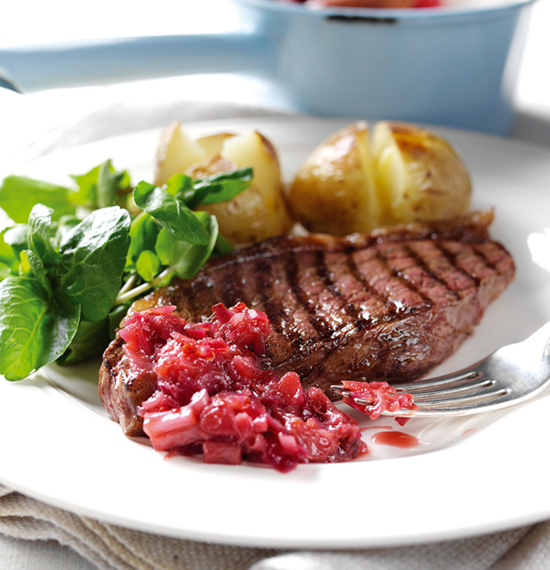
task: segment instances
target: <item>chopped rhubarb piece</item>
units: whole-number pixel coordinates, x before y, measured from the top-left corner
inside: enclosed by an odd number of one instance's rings
[[[183,446],[195,442],[199,436],[198,423],[195,414],[190,406],[185,406],[180,409],[163,412],[146,413],[144,421],[144,430],[150,439],[155,449],[167,451],[176,446]]]
[[[343,402],[355,409],[366,414],[373,420],[378,418],[384,411],[395,412],[401,409],[405,409],[413,411],[418,408],[413,401],[413,396],[405,392],[399,392],[397,388],[388,384],[387,382],[373,382],[343,381],[342,385],[350,395],[343,397]],[[357,403],[357,399],[365,400],[366,403]]]
[[[242,461],[242,451],[239,445],[233,443],[209,441],[203,443],[202,447],[203,453],[203,460],[205,463],[209,463],[233,465],[239,465]]]
[[[356,421],[337,408],[319,388],[304,391],[298,375],[289,371],[280,378],[265,358],[266,341],[270,333],[270,326],[266,315],[240,303],[231,308],[220,305],[213,306],[213,315],[208,322],[191,324],[173,314],[172,310],[158,308],[130,315],[121,334],[126,342],[124,349],[133,369],[154,375],[156,390],[137,410],[143,419],[143,428],[156,450],[168,451],[168,456],[202,454],[204,462],[211,463],[238,464],[245,460],[267,464],[282,472],[289,471],[301,463],[346,461],[365,453],[367,449]]]

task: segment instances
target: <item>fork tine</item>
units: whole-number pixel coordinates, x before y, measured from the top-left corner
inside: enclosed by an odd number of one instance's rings
[[[404,409],[395,412],[383,411],[382,415],[393,417],[405,417],[412,416],[419,417],[424,416],[439,415],[443,412],[450,415],[464,415],[476,412],[480,410],[479,406],[493,404],[493,401],[510,393],[506,388],[501,388],[474,394],[469,394],[454,398],[448,399],[419,399],[415,398],[414,403],[420,407],[415,411]],[[368,406],[368,401],[357,397],[355,401],[360,404]]]
[[[393,385],[397,392],[405,392],[413,394],[419,394],[443,388],[450,388],[466,385],[480,378],[482,374],[476,370],[469,369],[464,371],[452,374],[437,377],[421,382],[417,382],[406,384],[399,384]],[[331,388],[344,397],[349,397],[350,393],[341,385],[331,385]]]
[[[445,389],[441,389],[433,391],[424,391],[414,392],[415,402],[424,402],[434,398],[439,398],[448,396],[452,397],[478,392],[487,388],[494,386],[495,381],[491,379],[487,379],[476,382],[470,382],[454,387]]]
[[[413,394],[420,393],[426,391],[431,391],[435,389],[458,386],[466,384],[478,379],[483,375],[475,369],[469,369],[464,371],[443,376],[435,377],[425,381],[406,384],[399,384],[394,386],[398,391],[407,392]]]
[[[485,388],[491,388],[494,384],[493,380],[482,383],[478,383],[478,390],[474,392],[461,390],[450,390],[443,392],[426,393],[414,398],[414,403],[422,408],[436,408],[453,407],[482,402],[486,402],[510,393],[508,388],[497,388],[493,390],[482,390]],[[355,399],[356,402],[363,405],[370,405],[369,401],[360,397]],[[349,398],[350,393],[341,393]],[[447,399],[446,396],[452,396]]]
[[[475,414],[491,410],[503,409],[526,401],[534,397],[550,386],[550,321],[524,341],[504,346],[472,366],[459,372],[414,383],[394,385],[392,390],[387,391],[383,383],[379,394],[379,386],[363,390],[359,385],[356,389],[351,383],[351,390],[342,386],[332,386],[348,403],[351,398],[359,405],[358,410],[371,415],[373,419],[381,414],[396,417],[425,416],[454,416]],[[394,407],[402,407],[394,412],[388,411]]]
[[[433,383],[429,382],[423,383],[423,390],[406,390],[406,392],[414,395],[414,401],[420,403],[426,403],[433,399],[439,399],[443,397],[453,397],[480,391],[495,384],[494,380],[488,379],[477,382],[470,381],[456,386],[444,389],[436,389],[442,385],[444,386],[448,384]],[[335,385],[331,387],[337,391],[343,397],[351,397],[351,391],[347,390],[342,386]],[[404,392],[403,386],[396,387],[397,392]],[[356,401],[363,403],[365,400],[356,398]],[[432,391],[427,391],[428,388],[437,388]]]
[[[432,408],[449,408],[491,401],[508,394],[509,390],[505,388],[496,388],[496,389],[485,391],[444,399],[425,399],[419,398],[414,400],[416,404],[421,407]]]

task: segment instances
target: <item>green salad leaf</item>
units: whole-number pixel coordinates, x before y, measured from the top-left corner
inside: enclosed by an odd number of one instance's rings
[[[9,380],[18,380],[25,377],[60,357],[72,340],[77,330],[80,317],[80,307],[76,304],[62,311],[56,306],[56,301],[42,286],[37,279],[24,277],[10,277],[0,282],[0,372]]]
[[[107,316],[120,290],[122,273],[125,266],[129,243],[130,215],[127,211],[116,206],[95,210],[64,236],[59,246],[61,257],[59,265],[60,280],[59,285],[67,294],[70,299],[81,305],[83,317],[90,321],[101,320]]]
[[[209,237],[207,232],[193,211],[167,189],[158,187],[142,181],[135,188],[133,197],[137,206],[148,213],[160,223],[169,233],[173,234],[176,239],[202,245],[208,243]]]
[[[21,223],[26,222],[32,209],[35,204],[42,204],[52,209],[54,213],[54,220],[66,215],[75,213],[75,206],[71,201],[69,197],[72,192],[69,188],[25,177],[12,175],[5,178],[0,187],[0,206],[14,222]]]
[[[252,179],[253,173],[251,168],[245,168],[226,173],[212,175],[196,182],[194,186],[194,197],[186,204],[193,209],[201,205],[205,205],[228,201],[244,190],[249,186]]]
[[[145,250],[140,252],[140,254],[136,262],[136,269],[141,278],[145,281],[151,281],[158,274],[161,267],[161,261],[157,255],[151,250]]]
[[[60,255],[53,247],[50,235],[52,220],[53,210],[38,203],[32,210],[29,216],[28,222],[27,243],[29,248],[33,253],[42,263],[45,269],[54,269],[59,265]]]
[[[129,174],[125,171],[117,171],[109,159],[103,163],[95,167],[86,173],[81,175],[72,175],[71,178],[78,184],[78,190],[71,195],[71,201],[75,203],[91,209],[106,207],[114,205],[124,205],[125,198],[131,191],[131,182]]]
[[[130,233],[131,241],[128,254],[127,263],[128,270],[134,265],[142,251],[147,250],[154,251],[156,242],[160,229],[160,225],[150,215],[145,212],[141,212],[138,216],[133,219],[131,224]]]
[[[73,176],[77,190],[18,176],[8,176],[0,186],[0,206],[12,220],[0,230],[0,372],[9,380],[18,380],[54,361],[61,365],[71,365],[102,354],[132,301],[154,288],[168,284],[174,276],[184,279],[192,278],[210,257],[231,251],[233,245],[220,234],[216,218],[197,207],[230,199],[249,186],[253,169],[243,169],[195,181],[183,174],[175,175],[161,188],[141,180],[132,191],[128,173],[117,171],[109,159],[82,175]]]
[[[19,252],[14,251],[14,248],[10,245],[9,240],[6,240],[6,235],[12,228],[7,227],[0,232],[0,263],[2,268],[6,268],[0,271],[0,280],[2,279],[3,271],[7,271],[6,277],[13,275],[15,275],[18,269],[20,259],[19,256]],[[25,240],[22,244],[21,251],[26,245],[26,233],[25,235]]]
[[[165,233],[158,244],[157,252],[164,248],[165,262],[177,276],[183,279],[189,279],[195,276],[196,274],[212,253],[217,241],[219,230],[217,220],[214,216],[210,216],[205,212],[199,211],[195,214],[205,229],[209,236],[209,242],[201,245],[174,240],[170,234]]]
[[[12,253],[12,257],[19,261],[20,253],[28,247],[28,238],[29,228],[28,224],[17,224],[17,225],[6,230],[4,236],[4,242],[11,247]]]

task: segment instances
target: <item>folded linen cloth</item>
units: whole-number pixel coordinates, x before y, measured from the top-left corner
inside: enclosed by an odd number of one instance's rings
[[[71,548],[99,569],[104,570],[425,570],[545,570],[550,567],[550,521],[490,535],[439,543],[392,548],[331,552],[309,551],[282,552],[272,549],[248,548],[207,543],[164,537],[127,529],[74,514],[45,504],[0,486],[0,535],[33,541],[55,540]]]
[[[266,106],[276,95],[276,88],[269,83],[238,76],[218,74],[216,75],[189,76],[85,87],[56,89],[23,95],[0,88],[0,120],[3,135],[0,141],[0,166],[11,160],[32,160],[59,150],[119,135],[150,129],[166,127],[176,120],[184,123],[237,117],[276,116],[288,114],[289,108],[277,100],[277,105]]]
[[[244,548],[169,538],[123,528],[84,517],[50,506],[0,485],[0,536],[33,543],[54,540],[69,547],[95,567],[106,570],[204,570],[398,570],[402,569],[495,570],[536,570],[550,567],[550,521],[482,537],[407,547],[334,552],[297,551],[287,552],[272,549]],[[110,86],[59,90],[22,96],[12,93],[0,93],[0,109],[5,147],[0,149],[1,155],[28,159],[40,157],[64,148],[134,131],[165,126],[176,119],[185,122],[223,118],[285,115],[287,110],[261,106],[255,86],[243,79],[235,84],[233,92],[224,92],[223,100],[219,100],[219,78],[203,78],[203,84],[196,78],[172,78]],[[6,566],[12,570],[29,569],[23,560]]]
[[[54,540],[73,549],[83,557],[102,570],[160,570],[177,569],[202,570],[248,570],[253,563],[277,552],[272,549],[243,548],[169,538],[127,529],[70,513],[35,500],[0,485],[0,533],[10,537],[28,540]]]

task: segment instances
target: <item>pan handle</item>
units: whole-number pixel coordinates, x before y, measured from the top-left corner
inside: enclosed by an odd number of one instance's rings
[[[24,92],[63,87],[68,87],[200,73],[247,73],[269,75],[275,70],[277,53],[275,43],[267,37],[257,33],[232,32],[228,33],[102,39],[0,49],[0,72],[5,82]]]

